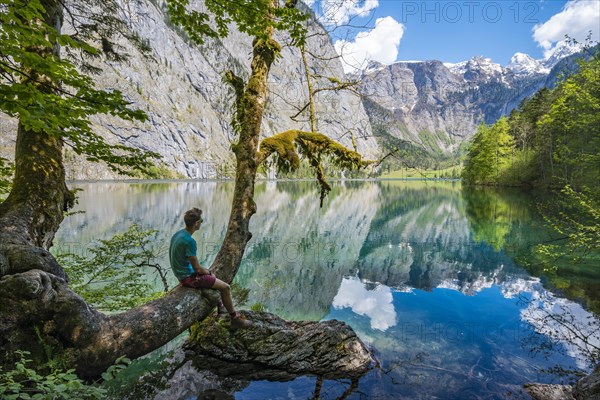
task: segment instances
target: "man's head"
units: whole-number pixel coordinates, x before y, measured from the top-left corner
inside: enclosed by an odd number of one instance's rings
[[[198,229],[200,225],[203,221],[202,216],[202,210],[195,207],[185,212],[184,216],[184,220],[186,227],[186,228],[197,229]]]

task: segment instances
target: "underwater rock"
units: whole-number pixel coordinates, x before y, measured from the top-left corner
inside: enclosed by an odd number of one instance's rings
[[[237,364],[237,369],[241,368],[240,364],[251,365],[264,369],[283,371],[281,375],[290,374],[309,374],[321,376],[328,379],[360,377],[375,365],[375,361],[371,352],[367,347],[356,335],[352,328],[343,322],[334,320],[320,322],[306,321],[286,321],[270,313],[245,311],[243,315],[252,322],[252,327],[231,331],[229,318],[219,319],[214,315],[193,326],[190,338],[186,345],[186,351],[198,354]]]
[[[574,395],[575,399],[580,400],[600,400],[600,364],[598,364],[593,372],[589,375],[583,378],[578,381],[574,391]]]
[[[524,384],[524,387],[527,392],[532,398],[534,400],[574,400],[572,393],[572,387],[567,385],[547,384],[532,383]]]
[[[554,385],[534,383],[529,383],[524,385],[525,390],[529,393],[534,400],[600,400],[600,364],[598,364],[592,373],[579,380],[574,388],[567,385]]]

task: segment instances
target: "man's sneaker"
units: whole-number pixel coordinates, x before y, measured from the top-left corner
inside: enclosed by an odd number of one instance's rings
[[[246,320],[241,314],[237,313],[236,313],[236,315],[231,318],[231,323],[230,328],[233,330],[249,328],[251,325],[252,327],[252,322],[248,320]]]

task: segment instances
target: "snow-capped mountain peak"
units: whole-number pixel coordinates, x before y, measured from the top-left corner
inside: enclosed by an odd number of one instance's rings
[[[443,63],[453,74],[463,77],[466,81],[488,81],[494,78],[501,78],[504,73],[503,67],[499,64],[493,62],[490,58],[486,58],[482,56],[475,56],[469,60],[457,63]]]
[[[444,63],[444,67],[445,65],[451,72],[455,74],[460,75],[465,74],[466,70],[467,61],[461,61],[463,62],[455,63]]]
[[[501,65],[493,62],[490,58],[486,58],[482,56],[476,56],[466,62],[463,68],[456,68],[456,72],[461,72],[465,80],[469,81],[486,82],[495,79],[501,80],[504,74],[504,70]]]
[[[534,59],[530,56],[526,54],[518,52],[512,57],[510,62],[511,63],[506,67],[518,75],[548,74],[550,72],[550,68],[546,68],[540,61]]]
[[[578,43],[576,44],[563,41],[557,45],[551,55],[544,59],[543,62],[544,67],[551,69],[553,67],[561,60],[566,57],[570,56],[579,52],[583,50],[583,45]]]

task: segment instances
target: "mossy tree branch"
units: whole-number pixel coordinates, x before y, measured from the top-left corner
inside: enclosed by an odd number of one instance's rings
[[[320,188],[320,207],[324,199],[331,189],[326,179],[323,168],[322,162],[325,157],[333,164],[342,169],[358,170],[372,164],[374,161],[363,160],[361,155],[357,152],[347,148],[321,133],[296,130],[288,130],[263,140],[260,145],[260,149],[257,155],[258,163],[266,161],[271,155],[276,154],[276,164],[279,171],[284,172],[291,172],[298,169],[301,157],[307,159],[314,171]]]

